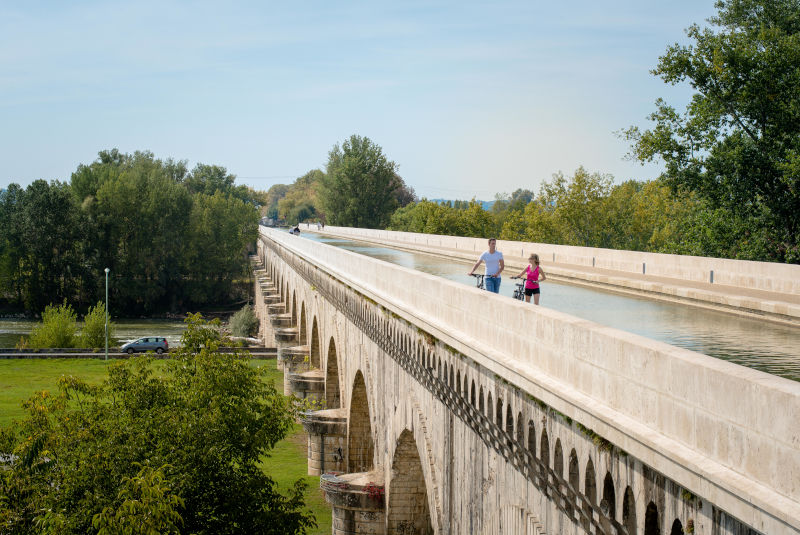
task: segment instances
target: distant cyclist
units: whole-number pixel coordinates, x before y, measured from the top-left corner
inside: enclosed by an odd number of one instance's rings
[[[516,278],[525,278],[525,301],[529,303],[532,294],[534,298],[535,305],[539,305],[540,293],[540,289],[538,281],[542,281],[546,280],[546,275],[540,266],[540,262],[538,254],[531,254],[529,258],[529,264]]]
[[[499,292],[501,280],[500,274],[504,269],[504,263],[503,254],[496,250],[496,239],[492,238],[487,241],[489,249],[483,253],[481,255],[468,274],[471,276],[478,267],[482,261],[485,263],[485,289],[495,293]]]

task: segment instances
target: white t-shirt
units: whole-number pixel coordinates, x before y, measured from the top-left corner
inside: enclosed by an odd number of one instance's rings
[[[485,265],[485,275],[493,275],[497,273],[500,269],[500,261],[503,260],[503,256],[501,252],[496,250],[494,253],[490,253],[487,249],[480,257],[480,260],[484,261]]]

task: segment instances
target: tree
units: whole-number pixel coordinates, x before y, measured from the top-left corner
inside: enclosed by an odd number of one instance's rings
[[[27,342],[28,346],[34,348],[70,348],[75,347],[77,330],[76,313],[65,301],[61,306],[47,305],[42,315],[42,322],[33,327]]]
[[[687,188],[709,203],[709,209],[734,222],[736,228],[728,238],[748,244],[736,248],[739,257],[800,262],[798,244],[800,228],[800,64],[800,5],[797,0],[723,0],[716,3],[718,14],[710,19],[713,29],[693,25],[686,31],[693,44],[688,46],[674,45],[668,48],[652,73],[673,85],[688,81],[696,91],[685,111],[681,113],[661,99],[656,102],[656,110],[649,118],[656,123],[653,129],[644,132],[633,126],[621,134],[632,143],[632,156],[644,162],[660,157],[666,164],[664,179],[676,190]]]
[[[329,224],[367,228],[385,228],[388,224],[391,216],[398,206],[398,190],[403,182],[396,174],[397,165],[386,158],[381,148],[367,137],[354,135],[340,145],[335,145],[329,154],[326,177],[323,179],[320,200]]]
[[[232,334],[238,337],[247,337],[255,335],[258,330],[258,320],[251,306],[246,304],[244,307],[232,315],[229,321],[229,327]]]
[[[83,348],[99,348],[105,346],[106,336],[106,311],[104,303],[101,301],[95,306],[90,308],[85,316],[79,339],[79,345]],[[108,323],[108,336],[109,344],[116,343],[114,332],[116,327],[114,323],[110,321]]]
[[[74,377],[62,377],[58,394],[38,393],[27,402],[28,418],[0,431],[0,451],[13,453],[15,461],[0,473],[0,516],[3,520],[3,533],[11,535],[41,533],[92,534],[101,529],[116,533],[123,527],[158,525],[165,532],[219,534],[250,533],[268,534],[301,533],[315,521],[304,509],[301,481],[282,495],[273,480],[259,468],[259,462],[293,425],[294,411],[289,401],[263,380],[262,372],[249,364],[249,354],[217,353],[220,336],[198,316],[190,316],[182,348],[155,373],[154,361],[145,356],[110,365],[107,380],[100,386],[91,386]]]

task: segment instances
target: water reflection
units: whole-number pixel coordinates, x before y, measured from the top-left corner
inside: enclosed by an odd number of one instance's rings
[[[541,305],[601,324],[784,377],[800,382],[800,329],[793,328],[678,304],[661,302],[599,290],[549,281],[542,284]],[[465,274],[472,265],[466,262],[439,258],[432,256],[308,233],[303,233],[304,237],[329,244],[395,264],[466,284],[474,285],[474,280]],[[514,288],[513,281],[507,276],[502,281],[500,293],[511,298]]]

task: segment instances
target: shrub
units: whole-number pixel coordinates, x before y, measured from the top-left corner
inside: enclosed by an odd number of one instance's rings
[[[79,341],[82,348],[100,348],[105,346],[105,304],[99,301],[95,307],[91,307],[84,318],[84,322]],[[115,325],[109,321],[108,327],[109,344],[112,345],[117,342],[114,337],[114,331]]]
[[[61,306],[48,305],[42,315],[42,321],[33,328],[28,341],[28,346],[32,348],[68,348],[75,347],[77,327],[76,314],[72,308],[64,302]]]
[[[257,333],[258,325],[258,320],[251,306],[247,305],[232,315],[229,321],[229,326],[233,336],[246,337],[252,336]]]

